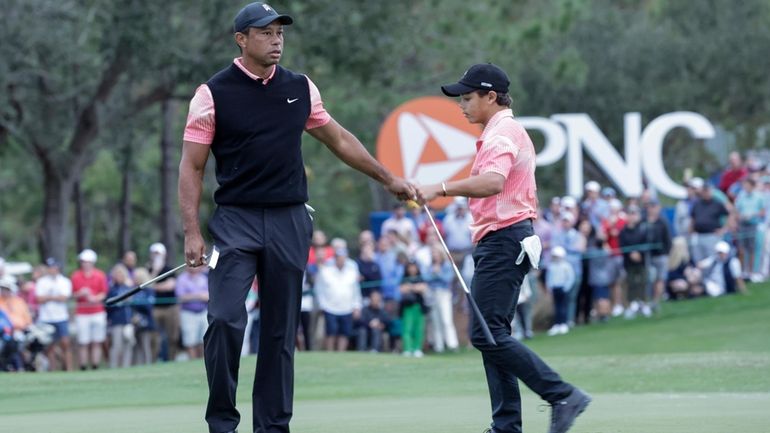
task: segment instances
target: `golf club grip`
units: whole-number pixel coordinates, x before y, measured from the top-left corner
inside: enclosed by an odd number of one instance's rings
[[[467,299],[473,310],[476,319],[479,323],[481,327],[486,339],[488,343],[494,346],[497,346],[497,344],[491,333],[491,332],[478,307],[475,301],[470,293],[466,293]]]
[[[111,306],[116,304],[132,296],[142,290],[144,286],[138,286],[122,294],[109,298],[105,302],[106,306]]]

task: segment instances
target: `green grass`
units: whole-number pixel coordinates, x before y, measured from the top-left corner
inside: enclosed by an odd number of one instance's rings
[[[567,379],[594,395],[594,402],[574,427],[573,432],[600,433],[770,432],[770,285],[752,286],[750,295],[665,304],[659,317],[584,327],[560,337],[538,337],[528,344]],[[479,433],[489,421],[489,404],[479,353],[469,350],[459,354],[428,356],[422,359],[408,359],[393,355],[346,353],[297,353],[295,414],[292,426],[294,432],[338,433],[369,432]],[[0,431],[53,433],[126,432],[206,432],[202,417],[206,398],[204,367],[200,361],[116,370],[79,373],[7,374],[0,376]],[[243,416],[241,432],[250,431],[250,394],[255,358],[243,358],[238,402]],[[525,389],[523,406],[526,432],[545,432],[549,413],[538,411],[539,398]]]

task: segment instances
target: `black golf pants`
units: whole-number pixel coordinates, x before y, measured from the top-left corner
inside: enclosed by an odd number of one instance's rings
[[[258,280],[260,304],[260,340],[252,398],[254,433],[289,433],[289,422],[292,416],[294,371],[293,364],[295,338],[299,320],[303,273],[306,265],[312,231],[312,222],[304,206],[300,205],[270,208],[254,208],[219,206],[209,223],[209,230],[220,253],[217,265],[209,274],[208,329],[204,338],[204,352],[209,391],[206,419],[211,433],[220,433],[236,429],[241,417],[235,406],[240,357],[247,317],[245,300],[255,275]]]
[[[518,433],[522,431],[521,401],[517,378],[523,382],[543,399],[551,403],[565,398],[574,388],[568,384],[537,355],[526,346],[511,336],[511,326],[522,281],[532,266],[526,257],[520,265],[514,264],[521,250],[520,241],[533,234],[531,221],[527,220],[490,233],[483,237],[476,247],[473,254],[475,270],[471,286],[472,295],[488,325],[497,345],[490,345],[485,338],[478,321],[473,317],[472,343],[482,354],[492,406],[493,433]]]

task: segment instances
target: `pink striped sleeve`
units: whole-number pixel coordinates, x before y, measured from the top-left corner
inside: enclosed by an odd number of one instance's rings
[[[207,85],[203,84],[197,88],[195,94],[190,103],[186,125],[184,131],[184,140],[210,146],[213,141],[215,129],[214,102],[210,90]]]
[[[483,155],[479,155],[481,161],[483,161],[478,168],[478,173],[481,174],[491,172],[499,174],[508,179],[508,177],[518,153],[510,139],[503,136],[496,136],[491,138],[484,144],[483,151]]]
[[[308,81],[311,103],[311,112],[305,126],[306,131],[326,125],[331,119],[331,117],[325,109],[321,97],[320,92],[315,84],[306,76]]]

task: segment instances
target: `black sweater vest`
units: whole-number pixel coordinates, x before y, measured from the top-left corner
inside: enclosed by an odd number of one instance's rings
[[[303,203],[308,200],[307,183],[301,152],[301,138],[311,108],[309,87],[307,78],[276,65],[275,74],[267,84],[252,79],[233,64],[212,77],[207,83],[213,97],[215,110],[215,134],[211,148],[216,161],[216,177],[219,187],[213,196],[218,205],[265,207],[282,206]]]

